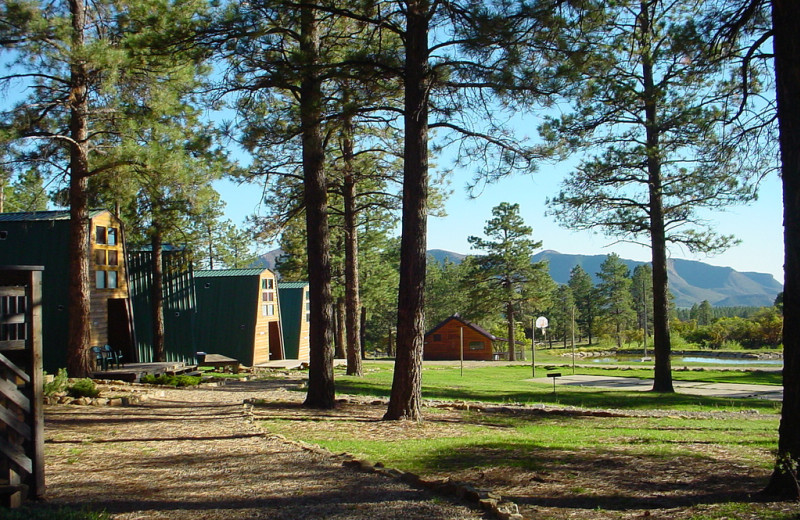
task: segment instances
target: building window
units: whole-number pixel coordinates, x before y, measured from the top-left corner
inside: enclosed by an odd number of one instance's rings
[[[117,244],[117,229],[112,227],[96,226],[96,243],[103,245],[112,245],[112,246]]]
[[[107,253],[107,265],[113,266],[117,266],[118,264],[118,251],[116,250],[109,250]]]
[[[306,313],[305,318],[306,323],[309,323],[310,321],[310,313]]]
[[[484,342],[482,341],[472,341],[470,342],[469,343],[469,350],[483,350],[484,348]]]
[[[275,306],[274,304],[270,304],[268,305],[267,306],[267,316],[274,316],[275,314]]]
[[[107,288],[112,289],[118,288],[118,275],[117,271],[109,270],[111,271],[106,271]]]
[[[262,294],[262,301],[269,302],[275,301],[274,300],[274,291],[264,291]]]
[[[267,316],[267,305],[263,305],[261,306],[262,316]]]
[[[112,270],[108,271],[99,270],[95,272],[96,288],[99,289],[114,289],[118,288],[118,275],[117,271]]]
[[[96,265],[100,266],[103,265],[107,265],[106,252],[105,250],[98,249],[96,250],[95,251],[95,261]]]
[[[105,271],[96,271],[96,288],[99,289],[105,289],[106,287],[106,282]]]
[[[267,289],[274,289],[274,279],[268,279],[266,280],[267,284]]]

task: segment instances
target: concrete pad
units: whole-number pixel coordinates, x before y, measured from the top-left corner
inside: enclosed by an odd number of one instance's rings
[[[736,398],[756,398],[779,401],[783,400],[783,388],[779,386],[767,385],[696,382],[692,381],[672,381],[676,392],[680,393],[713,397]],[[653,379],[645,379],[611,376],[566,375],[554,379],[557,385],[587,387],[602,389],[613,389],[629,391],[648,391],[652,389]],[[553,378],[546,377],[528,380],[536,383],[553,384]]]

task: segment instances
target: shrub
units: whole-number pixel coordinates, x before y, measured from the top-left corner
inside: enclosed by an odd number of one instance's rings
[[[201,380],[201,378],[197,376],[179,375],[170,375],[162,374],[157,376],[150,374],[140,377],[140,383],[177,387],[195,386],[199,384]]]
[[[45,396],[50,396],[57,393],[64,392],[68,383],[68,375],[66,369],[59,368],[52,382],[45,382],[43,392]]]
[[[78,398],[79,397],[86,397],[93,398],[98,396],[100,392],[93,380],[87,378],[83,378],[76,381],[66,389],[69,396]]]

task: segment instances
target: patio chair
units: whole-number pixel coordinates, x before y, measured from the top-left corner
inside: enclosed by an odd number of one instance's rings
[[[93,346],[90,348],[91,352],[95,354],[95,360],[96,366],[100,367],[102,371],[108,370],[108,359],[104,352],[102,348],[98,346]]]
[[[106,359],[107,363],[119,368],[123,366],[122,359],[123,357],[121,352],[113,350],[107,343],[101,350]]]

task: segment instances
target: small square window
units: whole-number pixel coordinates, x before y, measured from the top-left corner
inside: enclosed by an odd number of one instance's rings
[[[266,279],[267,287],[267,289],[274,289],[274,279]]]
[[[96,271],[95,275],[96,281],[96,288],[99,289],[105,289],[106,287],[106,280],[105,271]]]
[[[100,266],[103,265],[107,265],[106,256],[106,251],[100,249],[96,249],[98,250],[95,250],[95,261],[96,265]]]
[[[111,250],[107,251],[107,265],[113,266],[117,266],[118,264],[118,251],[114,250]]]

